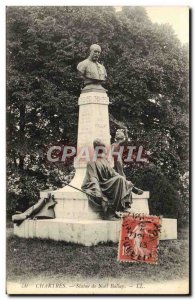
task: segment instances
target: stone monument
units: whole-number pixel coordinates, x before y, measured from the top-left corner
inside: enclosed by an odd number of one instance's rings
[[[87,196],[83,193],[68,186],[52,192],[49,191],[54,196],[57,203],[54,208],[56,218],[47,220],[37,220],[27,219],[19,226],[14,223],[14,233],[19,236],[28,238],[30,237],[45,238],[57,240],[63,240],[69,242],[79,243],[87,246],[94,245],[100,242],[105,242],[109,241],[118,242],[121,224],[121,220],[114,221],[102,220],[97,212],[93,211],[89,204]],[[102,85],[106,79],[107,75],[105,67],[98,62],[101,52],[101,47],[95,44],[90,47],[90,54],[88,58],[78,64],[77,68],[84,82],[84,87],[78,100],[79,110],[78,136],[77,141],[77,150],[79,154],[81,149],[89,148],[91,154],[93,151],[93,140],[100,138],[109,149],[110,141],[109,116],[108,111],[109,99],[106,91]],[[73,186],[80,189],[86,172],[86,160],[79,155],[75,158],[74,165],[76,172],[71,184]],[[141,195],[133,195],[132,213],[142,213],[149,214],[148,200],[149,196],[149,192],[145,192]],[[177,220],[171,219],[163,219],[162,224],[161,239],[177,239]],[[46,197],[48,191],[39,192],[41,197]]]

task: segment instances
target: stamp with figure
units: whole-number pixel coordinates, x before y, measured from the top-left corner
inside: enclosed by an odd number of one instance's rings
[[[119,243],[118,256],[118,260],[121,261],[136,262],[157,263],[158,255],[157,251],[159,242],[161,223],[161,218],[156,216],[148,216],[141,214],[130,214],[123,217],[122,220],[121,231]]]

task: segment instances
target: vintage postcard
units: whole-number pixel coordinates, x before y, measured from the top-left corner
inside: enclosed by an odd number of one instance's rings
[[[189,42],[189,8],[185,6],[166,7],[106,6],[6,6],[6,30],[7,160],[7,195],[6,292],[10,295],[84,295],[190,295],[189,262],[189,206]]]

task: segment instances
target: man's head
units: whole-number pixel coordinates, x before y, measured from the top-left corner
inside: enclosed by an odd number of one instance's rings
[[[90,54],[89,56],[91,60],[95,62],[98,61],[99,58],[101,53],[101,47],[99,45],[95,44],[94,44],[90,46]]]

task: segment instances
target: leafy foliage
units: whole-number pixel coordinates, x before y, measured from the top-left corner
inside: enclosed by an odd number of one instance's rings
[[[150,152],[149,161],[153,171],[149,171],[142,165],[134,164],[131,169],[126,167],[128,178],[137,180],[145,190],[151,190],[151,197],[155,213],[176,217],[180,215],[181,209],[185,206],[185,217],[181,221],[187,220],[188,195],[183,187],[183,178],[188,170],[188,48],[182,45],[169,25],[161,25],[153,24],[149,19],[143,7],[124,7],[122,11],[116,13],[113,7],[11,7],[7,8],[7,125],[8,189],[9,200],[8,208],[12,213],[15,208],[15,203],[29,203],[37,200],[38,191],[49,186],[60,187],[64,181],[59,176],[59,171],[67,175],[72,169],[71,165],[47,165],[44,156],[45,150],[48,146],[57,144],[76,145],[78,117],[78,107],[77,103],[81,87],[81,83],[76,70],[77,64],[86,57],[89,46],[93,43],[99,43],[102,48],[102,62],[106,67],[109,77],[106,85],[111,103],[110,112],[113,117],[128,126],[131,143],[140,144]],[[159,189],[162,183],[165,189]],[[111,134],[115,132],[112,127]],[[10,175],[13,180],[9,180]]]

